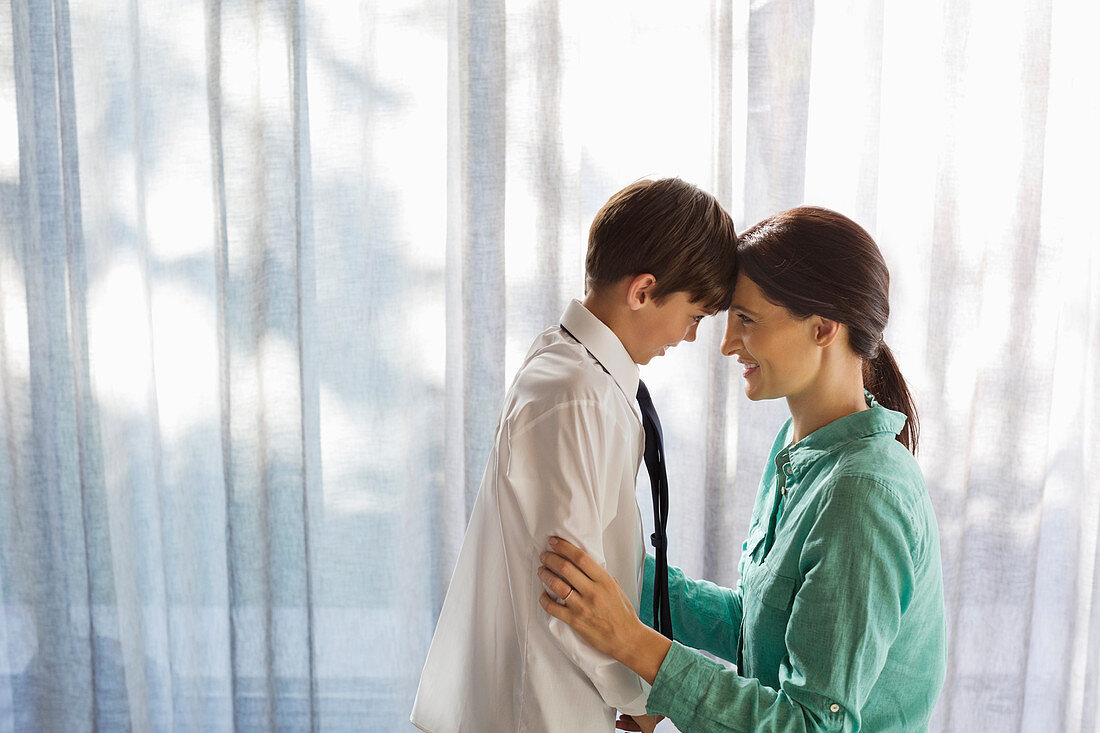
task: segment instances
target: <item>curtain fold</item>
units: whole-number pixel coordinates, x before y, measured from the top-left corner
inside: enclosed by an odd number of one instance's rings
[[[914,392],[922,420],[921,462],[940,522],[950,640],[947,678],[932,730],[1096,730],[1100,677],[1100,410],[1100,228],[1089,214],[1097,198],[1100,51],[1091,35],[1100,10],[1064,0],[784,3],[725,0],[675,6],[655,0],[587,4],[537,0],[303,2],[299,0],[12,0],[0,13],[0,730],[403,730],[494,434],[502,397],[531,340],[581,294],[588,223],[609,195],[638,178],[678,175],[715,193],[742,229],[766,215],[806,202],[848,213],[876,236],[894,276],[889,341]],[[642,369],[664,422],[672,499],[669,558],[691,575],[731,585],[763,461],[787,410],[783,402],[749,403],[729,360],[717,353],[724,322],[709,320],[697,339]],[[652,512],[644,471],[637,492],[647,533]]]
[[[21,243],[21,257],[6,264],[21,267],[26,318],[24,354],[6,355],[5,364],[26,359],[35,369],[5,371],[5,403],[26,417],[22,424],[7,428],[12,488],[5,526],[17,540],[18,559],[5,574],[21,612],[8,626],[8,647],[22,652],[21,627],[56,628],[57,633],[38,640],[40,652],[27,661],[44,684],[9,693],[13,704],[22,697],[29,714],[23,720],[40,720],[59,729],[78,724],[98,711],[95,692],[102,673],[96,661],[99,625],[93,609],[93,581],[101,589],[109,577],[94,577],[89,568],[89,525],[99,485],[94,406],[88,401],[87,345],[83,305],[86,283],[72,100],[72,64],[66,3],[23,3],[12,7],[11,36],[20,151],[18,210],[27,213],[7,228],[10,239]],[[102,548],[94,547],[98,559],[103,560]]]

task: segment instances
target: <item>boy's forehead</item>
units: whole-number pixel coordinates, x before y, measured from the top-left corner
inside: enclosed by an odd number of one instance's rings
[[[697,311],[705,315],[715,315],[721,310],[710,305],[705,300],[705,298],[697,294],[686,291],[678,291],[670,296],[679,299],[684,307]]]
[[[687,294],[685,305],[701,314],[708,316],[715,315],[723,310],[709,303],[706,298],[693,294]]]

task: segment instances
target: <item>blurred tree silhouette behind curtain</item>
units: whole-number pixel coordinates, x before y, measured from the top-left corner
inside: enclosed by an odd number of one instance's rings
[[[940,520],[950,636],[947,680],[933,730],[1096,730],[1100,665],[1100,457],[1100,259],[1096,221],[1100,53],[1091,36],[1098,10],[1063,0],[909,3],[716,0],[707,3],[430,0],[306,2],[302,0],[13,0],[0,15],[0,730],[403,730],[509,380],[530,342],[581,290],[588,222],[608,195],[637,178],[678,175],[717,194],[741,228],[766,215],[806,201],[848,213],[876,236],[893,271],[891,342],[922,410],[922,465]],[[749,404],[718,346],[723,323],[711,318],[698,338],[643,370],[665,422],[673,494],[670,559],[691,574],[731,585],[761,465],[785,411],[783,403]],[[642,477],[638,499],[648,517],[648,489]]]

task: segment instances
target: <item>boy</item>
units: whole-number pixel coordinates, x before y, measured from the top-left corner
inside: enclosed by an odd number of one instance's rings
[[[735,275],[735,235],[732,220],[712,196],[679,179],[641,180],[616,193],[598,212],[591,227],[586,262],[585,302],[571,301],[558,324],[537,337],[507,393],[492,450],[424,668],[410,721],[428,733],[472,732],[613,731],[615,710],[643,715],[648,689],[633,672],[588,646],[569,627],[543,613],[537,602],[543,587],[534,573],[553,533],[585,549],[618,580],[637,608],[645,550],[634,485],[645,444],[638,402],[639,367],[681,341],[694,341],[699,320],[728,307]]]

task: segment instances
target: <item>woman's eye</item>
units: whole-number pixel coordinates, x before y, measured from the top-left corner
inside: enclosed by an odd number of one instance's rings
[[[737,317],[744,323],[747,324],[752,322],[752,320],[744,314],[740,313],[736,313]]]

